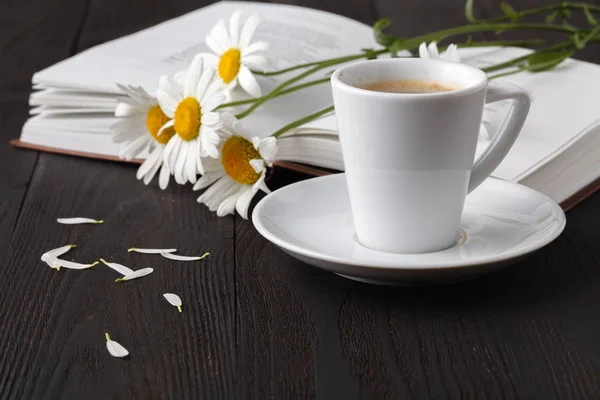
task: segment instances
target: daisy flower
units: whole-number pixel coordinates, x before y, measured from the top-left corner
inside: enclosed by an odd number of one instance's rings
[[[266,167],[271,166],[277,151],[276,138],[272,137],[260,138],[249,133],[234,116],[228,113],[223,113],[224,128],[220,131],[225,140],[219,147],[219,159],[206,159],[206,172],[194,186],[194,191],[209,187],[198,199],[198,203],[205,203],[211,211],[217,211],[218,217],[234,213],[235,209],[245,220],[252,199],[259,189],[267,193],[271,192],[264,183],[266,171]]]
[[[222,18],[205,39],[206,45],[216,54],[206,53],[201,54],[208,66],[215,68],[218,73],[218,79],[226,90],[227,97],[231,98],[231,92],[239,83],[243,90],[255,98],[261,97],[261,89],[249,66],[264,70],[268,63],[267,57],[259,53],[263,52],[269,48],[269,43],[262,41],[251,43],[252,37],[260,22],[259,16],[255,15],[250,16],[242,26],[242,12],[238,10],[233,13],[229,22],[229,30]]]
[[[143,180],[144,184],[148,185],[160,168],[159,183],[160,188],[164,190],[168,185],[170,173],[163,161],[163,155],[167,142],[175,133],[172,127],[161,131],[159,130],[169,119],[162,110],[156,99],[150,95],[142,87],[137,87],[118,85],[125,95],[118,98],[119,103],[116,108],[115,115],[121,119],[111,126],[112,136],[113,141],[117,143],[125,142],[126,146],[121,151],[118,157],[129,160],[148,149],[149,155],[139,168],[136,175],[138,180]]]
[[[420,58],[439,59],[454,62],[460,62],[460,55],[456,44],[450,44],[447,49],[444,53],[440,54],[437,47],[436,42],[431,42],[428,46],[424,41],[419,47],[419,54]]]
[[[170,138],[164,151],[163,161],[174,176],[177,183],[184,184],[189,181],[195,184],[197,174],[204,173],[201,157],[218,157],[217,146],[220,142],[220,138],[216,131],[221,127],[221,115],[213,110],[225,101],[225,96],[218,81],[212,81],[216,72],[212,69],[203,69],[203,59],[197,55],[187,71],[183,85],[165,75],[160,79],[157,95],[160,106],[170,120],[159,129],[159,136],[164,132],[174,128],[176,134]]]

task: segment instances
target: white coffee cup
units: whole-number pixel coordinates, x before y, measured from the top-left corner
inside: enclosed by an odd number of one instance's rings
[[[335,71],[331,78],[334,102],[350,200],[357,238],[362,245],[375,250],[398,253],[421,253],[439,251],[453,246],[459,236],[460,220],[466,196],[489,176],[506,156],[522,128],[530,106],[530,98],[524,90],[509,84],[488,83],[487,75],[479,69],[462,64],[438,60],[411,58],[393,58],[352,63]],[[474,159],[484,104],[513,98],[513,105],[504,124],[487,149],[474,164]],[[376,82],[392,80],[411,80],[434,81],[458,86],[457,90],[432,93],[392,93],[367,90],[356,86]]]

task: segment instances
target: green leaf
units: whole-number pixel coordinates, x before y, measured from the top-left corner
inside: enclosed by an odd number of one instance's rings
[[[584,4],[583,10],[586,18],[589,24],[593,26],[597,25],[598,23],[597,19],[595,17],[589,9],[588,5],[586,4]]]
[[[466,0],[465,7],[465,13],[466,19],[471,23],[473,23],[477,22],[477,21],[473,14],[473,6],[474,0]]]
[[[397,56],[397,53],[402,50],[404,50],[403,43],[404,45],[404,39],[396,39],[392,45],[388,48],[393,57]]]
[[[361,51],[363,51],[365,53],[367,60],[377,59],[377,54],[373,49],[367,48],[362,48]]]
[[[555,21],[558,15],[558,13],[559,12],[555,11],[550,14],[546,16],[545,21],[546,23],[551,24]]]
[[[385,34],[381,32],[391,24],[391,20],[388,18],[382,18],[376,22],[373,28],[374,37],[377,43],[387,48],[393,44],[396,40],[395,36],[389,34]]]
[[[568,50],[564,50],[559,52],[536,52],[529,56],[527,60],[527,64],[526,69],[531,72],[539,72],[546,71],[552,69],[561,63],[566,59],[572,55],[572,52]]]
[[[500,5],[501,10],[507,15],[512,22],[517,22],[520,18],[520,16],[518,12],[509,4],[503,1]]]
[[[579,50],[584,48],[590,40],[596,36],[600,31],[600,25],[596,25],[594,29],[593,29],[582,37],[579,37],[578,33],[574,37],[575,44],[577,48]]]

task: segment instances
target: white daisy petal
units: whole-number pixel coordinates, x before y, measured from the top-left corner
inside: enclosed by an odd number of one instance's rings
[[[134,131],[140,133],[144,133],[147,131],[146,124],[147,113],[145,112],[140,115],[134,115],[127,118],[123,118],[112,124],[110,128],[111,132],[115,135],[120,134],[125,134]]]
[[[256,192],[260,189],[262,188],[265,193],[270,193],[270,191],[266,186],[264,183],[265,179],[265,175],[263,172],[259,178],[253,185],[253,190]],[[266,188],[266,190],[263,189]]]
[[[243,58],[243,62],[244,64],[261,70],[265,70],[268,66],[269,63],[267,57],[266,57],[262,55],[249,55]]]
[[[238,192],[239,188],[239,184],[227,176],[224,176],[216,182],[205,191],[197,200],[200,203],[204,203],[208,207],[210,211],[216,211],[224,200]]]
[[[153,151],[152,151],[148,157],[137,170],[136,177],[138,180],[142,179],[155,165],[156,161],[160,159],[162,155],[162,148],[157,148]]]
[[[259,152],[261,156],[269,166],[271,164],[275,157],[277,153],[278,148],[277,147],[277,139],[273,137],[268,137],[261,140],[258,147]]]
[[[135,272],[131,269],[123,265],[117,263],[109,262],[101,258],[100,261],[106,265],[110,268],[116,271],[122,275],[128,275],[133,273]]]
[[[265,164],[263,160],[261,159],[252,159],[254,160],[250,160],[249,163],[255,171],[257,173],[262,173],[265,169]]]
[[[126,117],[134,115],[138,115],[142,114],[142,116],[145,112],[145,111],[136,106],[133,106],[124,102],[119,102],[119,103],[115,109],[115,117]]]
[[[218,92],[222,90],[222,82],[218,80],[216,80],[211,83],[207,87],[202,96],[198,98],[201,105],[205,104],[210,98]]]
[[[169,181],[170,177],[170,173],[168,168],[164,162],[163,163],[160,171],[159,178],[159,186],[163,191],[167,188]]]
[[[236,209],[239,215],[244,219],[248,219],[247,213],[252,199],[256,193],[250,186],[244,191],[243,191],[237,200],[236,205]]]
[[[186,160],[189,154],[188,153],[190,142],[188,141],[182,141],[181,149],[177,158],[174,170],[174,176],[177,183],[182,185],[186,183],[186,177],[185,170]]]
[[[224,103],[226,99],[226,97],[224,93],[215,93],[202,104],[202,112],[211,112],[217,107]]]
[[[128,145],[119,152],[119,158],[127,160],[131,160],[144,150],[145,150],[152,140],[151,136],[145,135],[141,136],[128,144]]]
[[[161,150],[160,156],[155,162],[151,169],[147,172],[143,178],[143,184],[148,185],[161,167],[162,163],[162,152]]]
[[[202,176],[196,183],[193,188],[194,191],[200,190],[205,188],[209,186],[217,180],[221,178],[225,173],[223,172],[214,172],[212,173],[207,173]]]
[[[422,42],[419,47],[419,54],[420,58],[424,58],[425,59],[430,58],[427,49],[427,44],[424,42]]]
[[[196,55],[193,60],[188,69],[185,80],[185,84],[183,93],[183,97],[186,98],[191,96],[195,96],[201,78],[204,74],[203,69],[203,60],[200,55]]]
[[[201,256],[186,256],[178,255],[170,253],[162,252],[161,255],[165,258],[172,260],[181,261],[196,261],[201,260],[207,257],[210,253],[208,252],[205,253]]]
[[[264,178],[263,180],[258,179],[260,180],[258,182],[260,183],[258,187],[260,191],[261,189],[264,193],[269,194],[271,193],[271,191],[266,185],[264,182]]]
[[[232,15],[230,19],[229,30],[230,35],[231,47],[237,47],[239,42],[240,26],[240,21],[243,15],[240,10],[235,10]]]
[[[242,66],[238,75],[239,82],[242,88],[249,94],[253,97],[257,98],[261,96],[261,89],[258,83],[250,70],[246,66]]]
[[[440,59],[439,54],[436,42],[431,42],[428,46],[428,50],[429,54],[432,59]]]
[[[113,131],[111,138],[114,143],[118,143],[129,142],[133,141],[147,134],[147,128],[144,126],[143,128],[139,128],[127,132],[123,132],[117,133]]]
[[[217,124],[221,121],[221,117],[219,113],[215,112],[207,112],[202,114],[201,122],[202,124],[213,125]]]
[[[138,278],[144,276],[148,275],[153,272],[153,268],[145,268],[138,270],[133,272],[133,273],[125,275],[121,278],[116,279],[115,282],[121,282],[130,280]]]
[[[177,251],[177,249],[173,248],[162,249],[146,248],[137,248],[133,247],[129,249],[128,248],[128,252],[133,252],[147,254],[159,254],[163,252],[168,253],[172,253]]]
[[[205,44],[216,54],[220,55],[225,52],[228,48],[222,48],[218,42],[210,35],[207,35],[205,39]]]
[[[197,84],[194,89],[193,94],[198,101],[201,106],[202,104],[201,100],[204,96],[209,86],[214,83],[219,84],[219,82],[212,82],[215,75],[215,69],[209,68],[203,71]]]
[[[58,266],[70,269],[77,269],[77,270],[90,268],[98,264],[99,262],[97,261],[93,263],[89,264],[83,264],[65,260],[55,257],[51,256],[49,260],[52,260],[53,264],[58,265]]]
[[[186,180],[192,183],[196,183],[197,177],[197,169],[196,162],[197,158],[196,155],[199,151],[198,147],[200,142],[196,139],[189,142],[189,147],[184,169],[185,169],[184,176],[188,179]]]
[[[159,89],[157,92],[157,97],[160,107],[167,117],[173,118],[177,107],[179,103],[182,99],[181,96],[176,96],[172,93],[168,92],[163,88],[162,79],[166,79],[166,77],[161,78],[161,83],[159,83]]]
[[[210,33],[211,37],[215,40],[219,47],[225,51],[232,47],[231,39],[230,38],[224,20],[220,19],[216,25],[213,28]]]
[[[50,257],[58,257],[66,253],[73,248],[77,246],[73,244],[69,244],[55,249],[50,250],[46,252],[41,256],[41,261],[45,261]]]
[[[233,214],[238,200],[243,192],[237,185],[236,187],[236,192],[223,200],[219,205],[217,209],[217,216],[221,217],[229,214]]]
[[[182,302],[181,298],[177,295],[172,293],[164,293],[163,296],[169,303],[177,308],[179,312],[182,312]]]
[[[87,223],[96,224],[101,224],[105,221],[101,220],[97,220],[89,218],[79,217],[74,217],[72,218],[59,218],[58,217],[57,222],[61,224],[83,224]]]
[[[202,146],[200,141],[199,144],[198,150],[195,156],[196,160],[196,165],[198,174],[202,175],[205,173],[204,164],[202,157],[202,150],[201,148]]]
[[[253,35],[260,22],[260,18],[256,15],[251,15],[246,21],[243,27],[240,35],[240,39],[238,45],[239,48],[246,48],[250,44]]]
[[[115,341],[111,340],[111,339],[108,333],[105,334],[106,339],[106,343],[107,349],[112,356],[114,357],[121,358],[125,357],[129,354],[128,350],[123,347],[122,345]]]
[[[175,173],[175,169],[176,163],[179,157],[180,151],[184,141],[177,135],[176,135],[168,142],[174,141],[174,145],[168,160],[167,164],[169,169],[173,174]]]
[[[213,69],[217,70],[220,58],[214,54],[210,53],[200,53],[204,61],[204,68],[207,69]]]
[[[260,52],[268,50],[270,46],[268,42],[262,41],[257,41],[244,48],[242,51],[242,58],[246,58],[245,57],[257,52]]]
[[[163,131],[168,128],[174,126],[174,120],[169,120],[160,128],[158,132],[158,136],[162,135]]]

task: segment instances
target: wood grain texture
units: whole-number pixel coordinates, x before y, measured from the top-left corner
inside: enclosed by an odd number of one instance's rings
[[[283,253],[256,233],[251,223],[234,217],[218,218],[195,202],[196,194],[175,185],[163,192],[153,184],[147,188],[135,179],[135,166],[36,153],[9,148],[7,139],[17,137],[26,115],[31,73],[73,53],[201,7],[209,1],[31,0],[28,4],[0,2],[0,73],[11,78],[0,82],[0,388],[0,399],[77,399],[138,398],[145,399],[252,398],[393,399],[416,398],[583,399],[600,397],[600,247],[600,192],[570,211],[566,231],[555,243],[507,270],[469,282],[442,288],[386,288],[357,283],[311,268]],[[394,19],[393,33],[408,36],[463,23],[463,0],[415,2],[384,0],[292,0],[288,2],[342,14],[370,24],[383,15]],[[66,258],[85,263],[103,257],[135,268],[154,267],[153,275],[123,284],[114,283],[117,273],[101,265],[85,271],[52,270],[38,259],[44,251],[70,242],[80,244]],[[182,254],[212,253],[206,260],[196,263],[177,263],[157,256],[126,253],[129,246],[176,246]],[[66,226],[55,223],[56,217],[78,215],[105,219],[105,225]],[[114,359],[105,351],[104,331],[131,351],[129,359]],[[290,171],[278,170],[268,181],[272,189],[306,177]],[[494,15],[499,4],[495,0],[476,1],[479,16]],[[167,291],[181,295],[184,311],[180,314],[161,297]],[[583,59],[600,62],[598,47],[578,55]],[[523,8],[543,4],[543,0],[526,0],[513,5]]]
[[[9,140],[19,137],[21,127],[28,116],[27,100],[31,89],[31,77],[36,71],[70,56],[72,44],[76,38],[84,3],[72,0],[60,0],[52,2],[36,1],[33,5],[26,2],[9,1],[0,3],[0,74],[3,78],[0,82],[0,262],[9,243],[37,158],[37,153],[14,149],[9,144]]]

